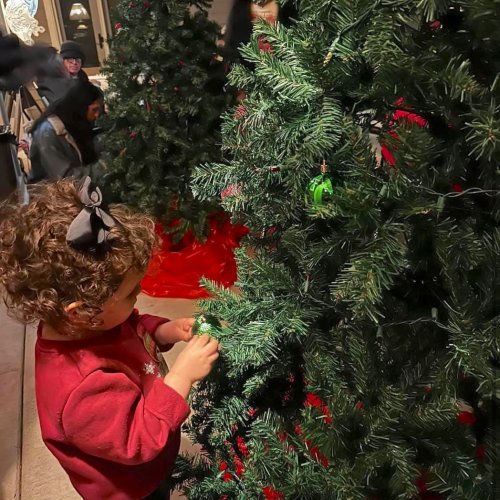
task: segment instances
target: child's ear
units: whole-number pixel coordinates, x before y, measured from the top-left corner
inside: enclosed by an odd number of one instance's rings
[[[95,317],[102,311],[86,307],[84,303],[79,301],[72,303],[65,307],[65,312],[69,323],[75,328],[88,329],[88,328],[93,329],[102,326],[103,320]]]
[[[84,303],[80,301],[72,303],[65,307],[65,312],[68,320],[73,326],[78,327],[93,327],[98,326],[102,323],[100,320],[96,320],[95,317],[96,313],[91,311],[87,308],[86,308]]]
[[[77,301],[70,304],[64,308],[67,319],[69,323],[75,326],[80,326],[88,321],[88,314],[85,310],[81,301]]]
[[[73,302],[64,308],[65,313],[69,316],[73,316],[78,313],[78,310],[82,308],[83,303],[80,301],[76,301],[78,302]]]

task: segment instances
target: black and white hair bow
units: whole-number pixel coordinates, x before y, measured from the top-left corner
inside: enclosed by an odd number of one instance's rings
[[[101,190],[92,182],[91,178],[87,176],[83,181],[79,190],[78,195],[84,207],[72,222],[69,227],[66,236],[66,240],[68,244],[81,251],[86,251],[94,253],[105,251],[110,229],[117,224],[115,219],[105,211]]]

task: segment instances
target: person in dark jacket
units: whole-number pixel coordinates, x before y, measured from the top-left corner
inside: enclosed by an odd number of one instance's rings
[[[39,94],[43,99],[46,105],[48,105],[60,98],[68,91],[73,81],[73,80],[69,78],[69,74],[65,68],[61,59],[56,49],[51,47],[51,55],[44,66],[40,70],[37,75],[35,80],[37,89]]]
[[[42,115],[34,123],[30,131],[32,139],[30,151],[31,169],[28,180],[31,184],[43,180],[53,181],[66,177],[80,178],[92,174],[92,165],[99,160],[94,141],[93,122],[98,118],[103,102],[103,95],[101,90],[90,82],[76,81],[64,97],[52,103]]]
[[[231,64],[237,62],[241,63],[247,66],[251,66],[251,64],[241,59],[238,50],[241,45],[249,42],[252,34],[253,25],[258,19],[262,19],[272,24],[279,22],[288,25],[292,19],[297,17],[297,12],[294,6],[289,3],[281,7],[276,0],[262,0],[258,1],[246,0],[234,0],[228,19],[224,44],[224,58],[227,63]]]
[[[60,53],[64,66],[70,77],[70,78],[77,79],[84,81],[88,81],[89,79],[82,67],[85,62],[85,55],[81,46],[81,45],[73,41],[66,41],[61,46]]]
[[[52,54],[50,58],[41,69],[36,78],[36,83],[39,94],[48,106],[56,100],[62,98],[69,89],[73,80],[89,81],[88,76],[82,68],[85,60],[85,55],[80,45],[73,41],[66,41],[61,46],[59,55],[56,49],[51,48]]]

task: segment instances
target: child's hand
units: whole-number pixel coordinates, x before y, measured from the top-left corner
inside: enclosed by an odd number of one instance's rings
[[[195,319],[193,318],[179,318],[160,325],[155,332],[155,337],[157,342],[162,345],[171,344],[181,341],[189,342],[193,336],[192,329]]]
[[[184,350],[179,355],[164,380],[165,384],[170,386],[185,398],[187,397],[193,383],[206,377],[212,369],[215,362],[219,356],[218,350],[219,346],[218,342],[207,335],[193,337]]]
[[[208,375],[212,369],[213,365],[219,356],[218,349],[219,345],[217,341],[205,334],[205,335],[193,337],[186,347],[179,355],[172,367],[171,371],[187,378],[192,383],[202,379]]]

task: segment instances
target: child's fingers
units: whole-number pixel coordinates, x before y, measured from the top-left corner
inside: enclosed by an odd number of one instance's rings
[[[209,343],[211,339],[210,335],[204,334],[200,336],[195,336],[194,338],[201,347],[203,347]]]
[[[193,336],[187,341],[187,344],[186,348],[193,348],[198,344],[199,338],[198,336]]]
[[[220,357],[219,352],[215,352],[207,357],[207,360],[212,364]]]
[[[186,318],[184,321],[183,328],[185,331],[189,331],[193,326],[195,322],[195,319],[193,318]]]
[[[216,339],[211,339],[209,343],[204,346],[204,348],[207,352],[209,356],[210,355],[218,351],[219,344]]]

